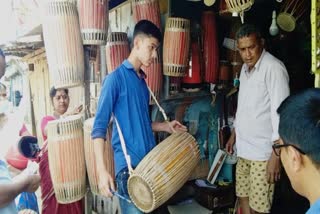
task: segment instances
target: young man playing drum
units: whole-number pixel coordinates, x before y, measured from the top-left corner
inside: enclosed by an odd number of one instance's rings
[[[308,90],[288,98],[280,105],[278,112],[280,116],[279,129],[280,140],[278,144],[273,144],[274,153],[280,157],[285,170],[295,191],[308,199],[311,205],[310,209],[305,213],[310,214],[320,214],[320,107],[320,89],[308,89]]]
[[[243,214],[264,213],[270,213],[274,187],[274,182],[278,180],[280,176],[280,160],[272,151],[272,144],[279,141],[278,127],[279,117],[276,111],[281,102],[289,95],[289,78],[285,67],[282,62],[273,56],[264,49],[264,41],[256,27],[252,25],[246,24],[240,27],[236,34],[238,50],[244,63],[241,71],[237,113],[236,114],[235,128],[226,146],[227,151],[232,153],[234,144],[236,144],[238,160],[236,168],[236,194],[239,199],[241,208]]]
[[[153,135],[153,131],[165,131],[172,134],[173,129],[177,131],[187,131],[186,127],[182,125],[177,121],[166,122],[160,123],[151,121],[149,114],[149,92],[145,80],[146,74],[140,69],[142,65],[148,67],[154,60],[157,55],[157,51],[161,41],[161,32],[151,21],[143,20],[137,23],[134,29],[133,38],[133,46],[129,57],[114,71],[105,78],[102,88],[92,133],[97,164],[97,170],[99,174],[99,187],[102,195],[108,197],[113,195],[111,191],[116,190],[112,176],[106,169],[103,154],[107,128],[112,115],[116,118],[122,131],[128,154],[129,154],[133,168],[137,166],[147,153],[155,147],[156,143]],[[112,144],[114,152],[116,178],[118,193],[123,196],[129,198],[127,187],[127,182],[129,175],[126,161],[122,150],[116,125],[113,125]],[[125,200],[120,199],[121,213],[128,214],[142,213],[131,203],[129,203]]]

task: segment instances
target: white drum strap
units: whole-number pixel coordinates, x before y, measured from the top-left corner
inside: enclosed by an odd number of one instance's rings
[[[164,110],[160,105],[157,100],[154,94],[150,88],[149,86],[148,89],[152,97],[159,109],[159,110],[162,114],[165,121],[167,122],[171,129],[173,133],[176,132],[169,122],[168,118]]]
[[[161,112],[163,116],[165,121],[169,121],[168,120],[167,116],[164,110],[160,105],[157,100],[154,94],[150,88],[149,86],[148,89],[153,99],[158,107],[160,112]]]
[[[133,173],[133,169],[131,165],[131,161],[130,157],[127,152],[124,139],[121,129],[117,120],[115,116],[113,116],[114,118],[114,120],[116,124],[120,140],[122,149],[124,154],[125,159],[128,166],[129,174],[131,175]]]

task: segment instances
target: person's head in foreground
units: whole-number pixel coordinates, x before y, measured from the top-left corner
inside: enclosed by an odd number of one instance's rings
[[[280,144],[273,145],[274,152],[279,155],[293,187],[297,192],[309,200],[310,204],[314,204],[318,199],[319,205],[319,212],[320,210],[320,130],[320,89],[314,89],[309,89],[303,92],[289,97],[285,100],[283,102],[278,109],[280,120],[279,126]]]

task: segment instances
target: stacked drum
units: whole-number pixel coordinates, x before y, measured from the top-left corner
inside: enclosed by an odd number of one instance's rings
[[[43,28],[44,40],[49,69],[50,76],[54,86],[58,89],[59,88],[72,87],[80,85],[83,83],[84,69],[84,58],[83,49],[77,10],[76,5],[68,0],[46,0],[44,7],[44,15]]]
[[[87,169],[88,176],[91,189],[92,192],[96,194],[100,194],[98,184],[98,174],[96,162],[95,157],[93,141],[91,138],[91,132],[93,127],[94,119],[95,118],[88,118],[84,123],[83,129],[84,133],[84,144],[85,158]],[[114,162],[112,145],[111,144],[111,134],[112,130],[113,129],[109,128],[107,133],[104,152],[105,162],[106,168],[109,173],[115,178]]]
[[[110,73],[116,69],[129,55],[129,44],[128,40],[127,33],[121,32],[112,32],[108,37],[107,41],[106,50],[106,57],[107,67],[108,73]]]
[[[189,91],[197,91],[200,89],[201,77],[201,62],[200,58],[201,50],[198,42],[197,41],[193,41],[191,45],[191,48],[190,53],[191,51],[190,57],[189,64],[186,76],[183,79],[183,89]]]
[[[161,23],[160,12],[159,1],[157,0],[133,0],[132,3],[133,11],[133,15],[135,22],[137,22],[141,20],[148,20],[155,24],[160,30],[161,28]],[[160,97],[162,86],[162,70],[161,57],[159,54],[156,60],[148,67],[142,66],[142,70],[147,74],[147,78],[146,80],[147,84],[151,90],[155,95],[158,100]],[[155,103],[151,99],[151,104]]]
[[[203,12],[202,17],[203,41],[203,47],[204,69],[204,81],[208,83],[212,83],[216,84],[218,82],[219,56],[219,49],[217,39],[215,16],[215,14],[211,11],[210,11]]]
[[[161,98],[160,97],[162,86],[162,65],[160,60],[160,56],[158,56],[151,65],[147,67],[143,66],[142,69],[146,74],[147,75],[146,82],[149,87],[154,94],[157,99]],[[155,103],[153,102],[155,101],[151,100],[151,104]]]
[[[132,1],[133,11],[133,15],[135,22],[146,19],[152,22],[160,29],[161,29],[160,16],[160,11],[159,4],[158,0],[134,0]]]
[[[180,18],[173,18],[171,17],[167,19],[164,37],[163,52],[163,71],[165,75],[177,77],[181,77],[185,76],[186,71],[188,64],[189,47],[190,39],[190,21],[186,19]]]
[[[108,9],[108,0],[79,0],[79,16],[81,32],[83,43],[85,45],[105,45],[107,37]]]

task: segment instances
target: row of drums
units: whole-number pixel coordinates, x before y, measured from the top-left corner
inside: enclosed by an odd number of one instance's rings
[[[75,115],[64,118],[58,120],[50,121],[47,126],[48,142],[49,166],[55,194],[58,202],[64,204],[80,200],[86,193],[86,172],[87,172],[92,193],[99,195],[98,180],[98,174],[95,157],[93,141],[91,138],[91,134],[94,118],[87,119],[84,124],[81,115]],[[140,163],[129,178],[128,185],[129,193],[133,201],[139,208],[145,212],[150,212],[158,207],[172,196],[187,181],[200,159],[200,152],[196,141],[189,133],[174,133],[162,142],[149,153]],[[111,127],[107,132],[104,155],[106,168],[114,178],[114,163],[113,152],[111,144]]]
[[[82,84],[84,75],[84,58],[83,45],[105,45],[107,40],[108,24],[108,0],[45,0],[42,2],[43,20],[42,24],[43,28],[44,40],[50,75],[52,81],[55,88],[65,88],[74,87]],[[133,16],[136,22],[142,19],[148,19],[154,22],[160,29],[160,12],[158,0],[132,0],[132,6]]]
[[[49,71],[53,85],[57,88],[67,88],[77,86],[83,84],[84,70],[84,60],[83,45],[103,45],[107,42],[107,50],[106,57],[108,72],[113,71],[129,54],[129,47],[126,33],[114,32],[107,37],[107,18],[108,8],[106,0],[80,0],[76,1],[64,0],[46,0],[44,10],[43,29],[46,52],[49,67]],[[186,76],[189,64],[190,32],[190,20],[182,18],[170,17],[167,20],[164,35],[162,61],[160,55],[153,65],[148,68],[143,68],[149,77],[147,82],[151,89],[157,95],[161,89],[162,81],[161,75],[163,69],[163,74],[174,77],[182,77]],[[219,57],[216,32],[215,14],[209,11],[203,13],[203,40],[205,70],[204,81],[210,83],[216,83],[218,79],[218,71]],[[160,20],[160,12],[158,0],[133,0],[133,16],[136,22],[143,19],[147,19],[153,22],[161,29]]]

